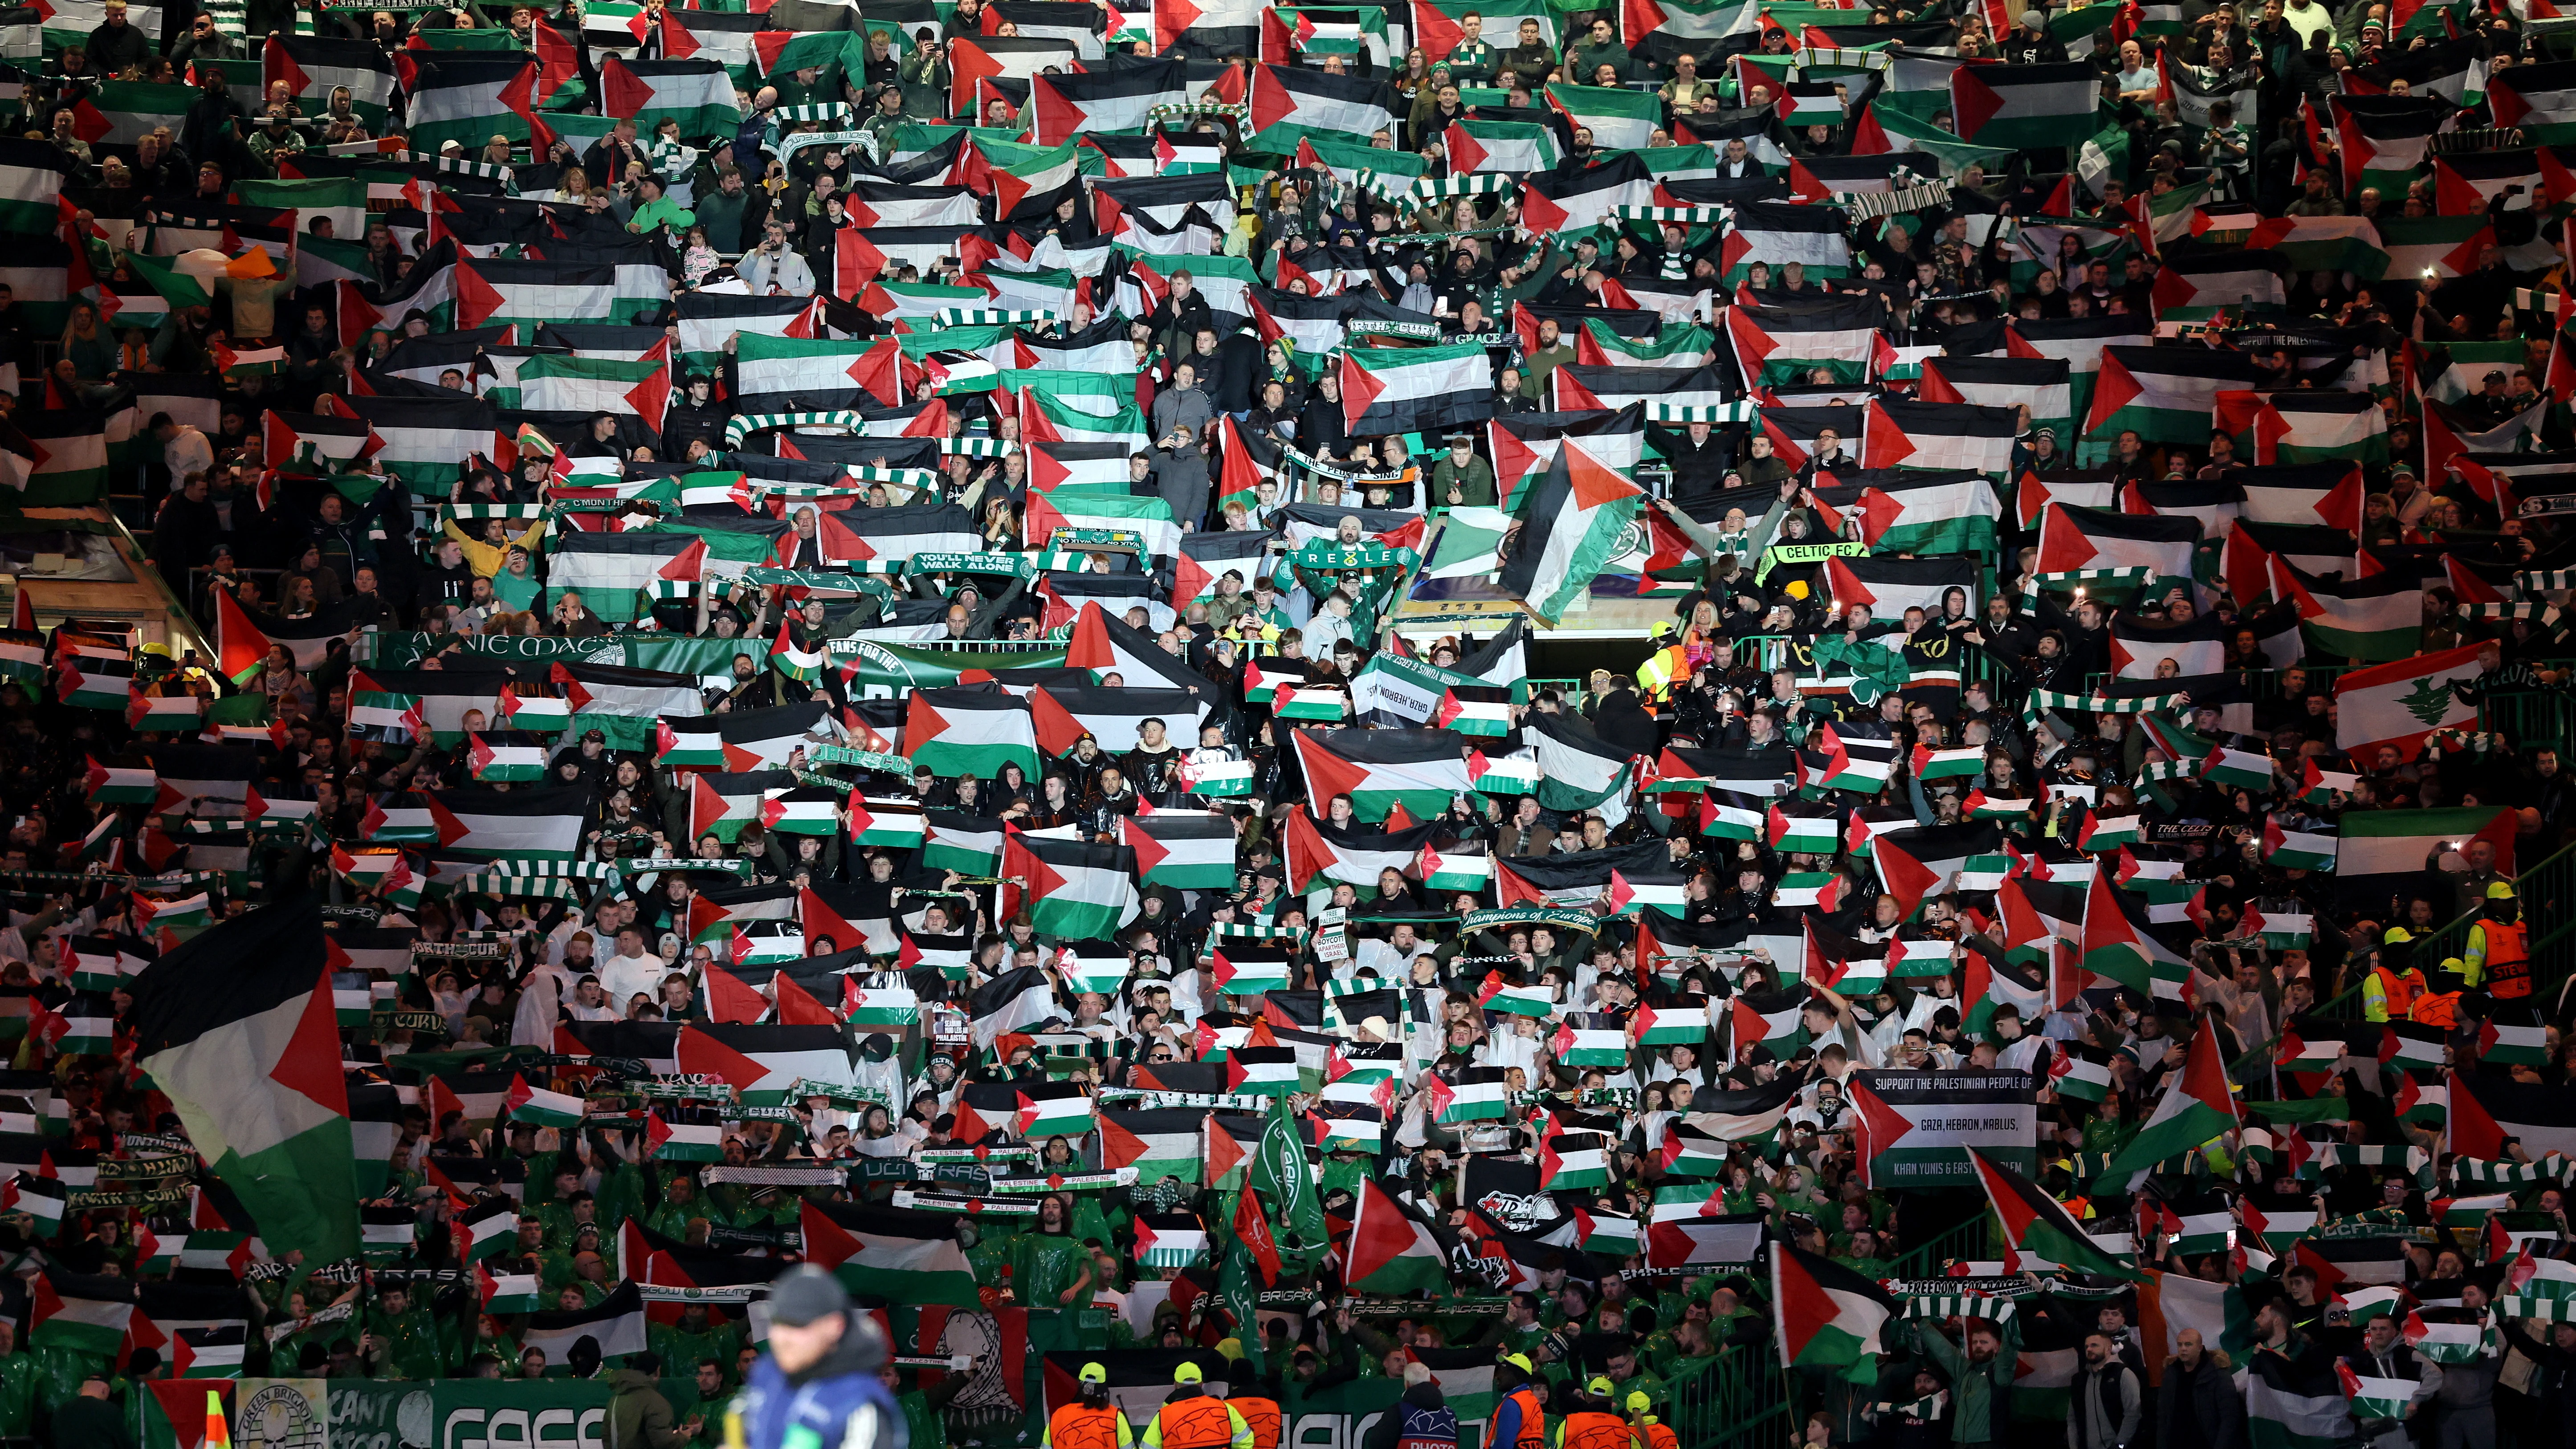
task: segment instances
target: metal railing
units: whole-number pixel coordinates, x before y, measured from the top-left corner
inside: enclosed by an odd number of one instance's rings
[[[1667,1378],[1669,1397],[1667,1423],[1685,1449],[1775,1449],[1792,1431],[1795,1413],[1776,1345],[1767,1340],[1729,1348],[1687,1376]]]
[[[2541,951],[2576,934],[2576,847],[2567,848],[2519,870],[2513,880],[2529,937],[2527,948],[2535,966],[2542,960]],[[2470,930],[2481,917],[2481,909],[2474,907],[2436,930],[2416,939],[2412,957],[2418,968],[2429,970],[2444,958],[2462,955]]]
[[[1955,1224],[1898,1257],[1886,1276],[1899,1279],[1931,1278],[1944,1276],[1945,1265],[1955,1259],[1976,1259],[1986,1256],[2001,1257],[1991,1213],[1981,1212],[1968,1220]]]

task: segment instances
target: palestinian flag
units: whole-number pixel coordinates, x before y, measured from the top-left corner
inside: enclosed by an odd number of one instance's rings
[[[2189,256],[2166,257],[2158,270],[2151,295],[2159,318],[2186,312],[2201,315],[2221,307],[2282,306],[2288,294],[2284,275],[2290,264],[2275,251],[2203,251]]]
[[[1748,387],[1806,383],[1817,369],[1827,369],[1839,382],[1863,382],[1882,342],[1877,329],[1885,309],[1872,299],[1856,298],[1794,308],[1735,305],[1725,309],[1725,326],[1742,378]],[[1838,214],[1821,208],[1797,208],[1827,215]]]
[[[2576,1127],[2556,1105],[2552,1089],[2481,1073],[2467,1076],[2453,1071],[2445,1076],[2450,1107],[2445,1133],[2444,1149],[2462,1158],[2493,1160],[2508,1156],[2508,1140],[2517,1141],[2525,1154],[2535,1161],[2554,1153],[2576,1157]]]
[[[1953,890],[1957,875],[1970,858],[1998,853],[2002,835],[1992,823],[1972,822],[1876,832],[1872,840],[1873,854],[1883,889],[1901,904],[1904,917],[1912,917],[1925,899]]]
[[[2336,95],[2332,101],[2344,195],[2350,197],[2367,185],[2404,187],[2427,161],[2431,138],[2448,124],[2458,108],[2435,94],[2402,95]],[[2442,212],[2466,215],[2466,210],[2444,206]]]
[[[521,1335],[521,1347],[544,1350],[550,1362],[563,1362],[582,1338],[591,1338],[604,1358],[648,1351],[647,1315],[639,1286],[626,1281],[589,1309],[531,1313]]]
[[[1140,884],[1195,890],[1231,890],[1236,883],[1236,834],[1232,818],[1219,812],[1195,814],[1176,810],[1158,810],[1152,814],[1129,817],[1120,820],[1120,841],[1135,852]]]
[[[2136,430],[2145,441],[2206,445],[2221,391],[2249,391],[2267,379],[2243,354],[2204,349],[2176,349],[2135,346],[2104,346],[2082,437],[2112,443],[2121,431]],[[2056,571],[2044,562],[2042,571]]]
[[[547,761],[546,749],[534,736],[511,732],[468,733],[467,740],[469,773],[478,782],[530,783],[543,779]]]
[[[2453,728],[2476,729],[2479,706],[2461,697],[2455,686],[2477,679],[2479,644],[2428,654],[2417,654],[2373,667],[2346,672],[2336,679],[2337,747],[2356,761],[2375,762],[2381,749],[2392,748],[2409,761],[2417,757],[2430,733]]]
[[[1779,201],[1747,200],[1738,202],[1720,248],[1719,266],[1727,286],[1740,286],[1755,263],[1767,264],[1775,276],[1789,264],[1799,264],[1810,279],[1841,278],[1853,271],[1846,233],[1847,215],[1837,208]],[[1836,305],[1837,316],[1848,316],[1850,309]]]
[[[1146,124],[1155,108],[1186,101],[1185,61],[1177,58],[1132,64],[1090,74],[1039,74],[1030,78],[1029,117],[1039,146],[1058,146],[1088,134],[1126,131]]]
[[[1988,1199],[2002,1226],[2007,1249],[2008,1270],[2024,1255],[2079,1273],[2139,1281],[2144,1276],[2126,1263],[2109,1255],[2087,1235],[2066,1208],[2032,1181],[1981,1150],[1971,1148],[1970,1154]]]
[[[1416,432],[1429,433],[1483,420],[1493,415],[1492,366],[1481,343],[1461,343],[1407,348],[1352,348],[1342,354],[1338,371],[1346,426],[1354,435]]]
[[[1859,490],[1854,503],[1841,504],[1842,488],[1819,489],[1818,497],[1848,511],[1860,527],[1861,538],[1877,553],[1926,555],[1991,552],[2002,508],[1991,481],[1980,474],[2002,472],[2009,461],[2014,415],[2005,410],[1949,404],[1887,403],[1874,399],[1868,406],[1864,447],[1869,468],[1926,468],[1919,484],[1899,473]],[[2005,451],[1990,457],[1996,443]]]
[[[1386,88],[1371,75],[1341,75],[1299,66],[1265,64],[1252,67],[1248,93],[1248,127],[1243,143],[1251,150],[1278,155],[1294,155],[1299,141],[1313,136],[1326,139],[1369,138],[1394,126],[1384,104]]]
[[[1149,1184],[1167,1176],[1190,1184],[1200,1180],[1202,1126],[1207,1114],[1203,1109],[1147,1109],[1134,1111],[1104,1110],[1099,1115],[1104,1169],[1137,1168],[1139,1184]]]
[[[1595,145],[1606,151],[1641,151],[1648,147],[1664,116],[1660,99],[1650,93],[1610,87],[1548,83],[1543,96],[1547,108],[1565,117],[1571,127],[1590,130]]]
[[[1096,845],[1038,837],[1023,832],[1010,835],[1005,847],[1004,878],[1015,881],[1039,934],[1080,939],[1104,939],[1134,919],[1139,909],[1136,884],[1137,858],[1135,850],[1121,845]]]
[[[1443,730],[1325,730],[1300,727],[1292,736],[1312,799],[1328,802],[1335,795],[1349,795],[1359,819],[1372,822],[1381,820],[1399,802],[1417,819],[1428,819],[1444,811],[1456,796],[1474,789],[1460,737]]]
[[[1771,1279],[1775,1334],[1783,1367],[1852,1370],[1864,1365],[1874,1368],[1877,1355],[1887,1350],[1882,1338],[1885,1326],[1898,1315],[1898,1303],[1874,1281],[1840,1264],[1784,1243],[1773,1244]]]
[[[2056,426],[2061,437],[2070,436],[2073,414],[2071,364],[2053,358],[1942,356],[1926,357],[1916,394],[1927,403],[1961,403],[2008,410],[2023,403],[2029,405],[2034,426]]]
[[[1438,1289],[1446,1282],[1446,1256],[1431,1231],[1376,1182],[1363,1177],[1352,1210],[1350,1236],[1341,1249],[1342,1277],[1353,1291],[1371,1294],[1411,1295]]]
[[[2006,66],[1958,65],[1950,73],[1951,108],[1959,141],[2011,150],[2067,146],[2072,138],[2093,134],[2100,93],[2099,74],[2089,61]]]
[[[740,120],[729,70],[721,60],[696,56],[650,60],[631,60],[612,56],[598,68],[600,96],[606,116],[635,121],[640,134],[653,134],[665,119],[679,120],[683,140],[695,140],[730,134]]]
[[[538,67],[524,55],[495,55],[402,51],[395,64],[407,99],[406,136],[417,154],[434,155],[452,138],[473,154],[496,133],[520,144],[529,141]]]
[[[2244,1387],[2247,1441],[2256,1449],[2331,1449],[2354,1440],[2355,1431],[2340,1370],[2343,1361],[2331,1353],[2308,1353],[2295,1360],[2277,1354],[2253,1352]]]
[[[1539,171],[1554,170],[1560,163],[1558,147],[1552,131],[1544,125],[1519,122],[1462,119],[1452,123],[1440,138],[1454,175],[1501,173],[1516,177]]]
[[[2369,661],[2407,661],[2418,652],[2424,588],[2412,572],[2389,570],[2353,581],[2316,579],[2276,556],[2270,568],[2275,594],[2296,606],[2308,646],[2316,652]],[[2394,723],[2387,711],[2379,711],[2376,720]]]
[[[28,1285],[28,1342],[31,1347],[68,1349],[79,1353],[111,1357],[119,1353],[134,1320],[139,1297],[137,1285],[129,1279],[77,1274],[47,1265]]]
[[[2238,1127],[2239,1117],[2227,1079],[2224,1056],[2211,1021],[2204,1016],[2187,1050],[2184,1068],[2171,1081],[2135,1137],[2103,1171],[2106,1177],[2126,1172],[2151,1170],[2160,1162],[2195,1151]]]
[[[361,1246],[346,1088],[341,1073],[338,1029],[318,903],[309,895],[254,910],[215,926],[162,956],[133,983],[137,1056],[220,1179],[253,1215],[265,1240],[300,1243],[326,1261],[357,1256]]]
[[[2216,398],[2217,426],[2250,443],[2250,454],[2261,467],[2341,461],[2387,463],[2386,419],[2369,392],[2301,390],[2265,394],[2222,392]]]
[[[901,753],[945,779],[968,773],[992,779],[1004,764],[1017,762],[1032,778],[1041,771],[1031,704],[993,685],[916,689],[909,698]]]
[[[2081,937],[2082,964],[2085,970],[2147,995],[2179,1000],[2181,984],[2188,978],[2189,959],[2163,940],[2142,898],[2115,885],[2107,873],[2097,872],[2088,888]]]
[[[2041,515],[2038,570],[2045,573],[2114,568],[2149,568],[2153,579],[2192,579],[2192,557],[2200,537],[2200,524],[2192,518],[2145,517],[2052,502]]]
[[[1553,625],[1615,555],[1622,536],[1636,518],[1644,494],[1637,485],[1578,448],[1560,446],[1544,480],[1531,491],[1527,519],[1495,579],[1503,593],[1523,601],[1543,619]]]

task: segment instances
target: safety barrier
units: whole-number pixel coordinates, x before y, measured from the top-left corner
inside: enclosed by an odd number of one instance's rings
[[[1694,1372],[1665,1380],[1671,1396],[1669,1425],[1686,1449],[1778,1449],[1792,1434],[1795,1413],[1776,1345],[1767,1340],[1729,1348]]]

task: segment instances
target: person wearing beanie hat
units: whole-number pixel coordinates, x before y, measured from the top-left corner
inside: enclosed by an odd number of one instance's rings
[[[1040,1449],[1125,1449],[1133,1443],[1133,1433],[1124,1413],[1109,1398],[1106,1367],[1097,1362],[1085,1363],[1078,1372],[1078,1399],[1059,1408],[1050,1418]]]
[[[1241,1353],[1238,1341],[1238,1350],[1227,1365],[1228,1403],[1245,1421],[1252,1431],[1254,1449],[1278,1449],[1284,1427],[1282,1408],[1277,1401],[1261,1394],[1258,1369]]]
[[[1204,1371],[1195,1360],[1185,1360],[1173,1372],[1174,1387],[1148,1426],[1141,1441],[1145,1449],[1254,1449],[1252,1431],[1244,1415],[1225,1400],[1208,1395],[1204,1388]]]
[[[792,1443],[802,1449],[862,1449],[894,1441],[905,1421],[878,1373],[889,1357],[884,1335],[872,1317],[853,1313],[848,1293],[830,1271],[808,1264],[793,1268],[772,1284],[768,1351],[752,1367],[726,1438],[754,1449],[779,1449]]]
[[[1429,1366],[1416,1359],[1406,1362],[1402,1371],[1403,1393],[1392,1411],[1382,1416],[1368,1432],[1360,1449],[1457,1449],[1458,1427],[1455,1412],[1447,1405],[1445,1393]]]

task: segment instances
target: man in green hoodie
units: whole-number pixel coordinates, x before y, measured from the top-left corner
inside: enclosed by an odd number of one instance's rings
[[[2018,1349],[2017,1324],[2009,1320],[2000,1326],[1989,1320],[1974,1317],[1966,1322],[1964,1351],[1952,1343],[1933,1321],[1918,1321],[1914,1327],[1915,1346],[1951,1379],[1953,1400],[1951,1443],[1962,1448],[1994,1444],[2010,1422],[2010,1397],[2015,1377]]]

